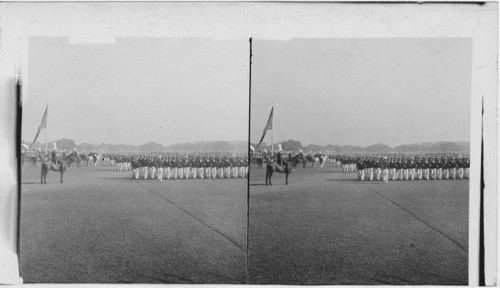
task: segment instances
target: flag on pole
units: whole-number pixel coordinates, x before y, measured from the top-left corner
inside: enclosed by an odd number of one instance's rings
[[[258,148],[264,139],[267,131],[273,129],[273,111],[274,107],[273,107],[269,116],[266,126],[264,127],[263,134],[259,142],[256,146],[256,150]]]
[[[47,119],[48,109],[48,105],[47,105],[41,122],[37,131],[37,133],[30,147],[34,144],[38,137],[42,129],[47,128]]]

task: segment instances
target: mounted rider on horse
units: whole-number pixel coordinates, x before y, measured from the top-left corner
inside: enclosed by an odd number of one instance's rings
[[[288,175],[291,173],[292,169],[287,161],[283,161],[283,156],[284,152],[282,149],[281,144],[278,144],[278,151],[276,155],[276,161],[272,161],[268,162],[266,172],[266,186],[268,185],[272,185],[271,180],[271,178],[274,172],[283,173],[284,173],[286,177],[285,180],[286,185],[288,185]],[[263,154],[267,156],[267,153]],[[290,160],[292,159],[287,159]]]
[[[55,141],[53,144],[53,149],[51,153],[51,160],[53,165],[58,165],[60,170],[61,168],[62,170],[62,162],[58,159],[57,154],[57,147]]]
[[[57,154],[57,147],[55,143],[53,145],[53,149],[50,155],[50,159],[47,159],[41,163],[41,183],[43,184],[47,184],[46,179],[49,170],[54,171],[60,172],[60,182],[63,183],[63,173],[64,173],[66,169],[66,164],[62,161],[68,159],[58,159]]]

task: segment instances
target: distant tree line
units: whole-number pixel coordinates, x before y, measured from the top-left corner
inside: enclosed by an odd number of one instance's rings
[[[122,144],[98,144],[84,143],[77,145],[73,140],[65,138],[49,142],[47,148],[51,149],[54,141],[59,149],[70,150],[76,148],[80,151],[85,150],[89,152],[95,150],[101,152],[164,152],[168,151],[187,152],[216,152],[220,151],[237,152],[246,152],[248,148],[246,141],[205,141],[178,143],[167,146],[158,143],[152,142],[137,146]],[[416,152],[468,152],[470,149],[470,142],[425,142],[417,144],[406,144],[393,147],[379,143],[365,147],[349,145],[321,145],[311,144],[304,146],[300,141],[290,140],[281,143],[283,149],[289,151],[297,151],[301,149],[306,153],[310,151],[316,153],[320,151],[324,153],[358,153],[367,152],[374,153],[407,152],[411,153]],[[35,150],[39,148],[45,149],[45,143],[35,142],[31,149]],[[258,147],[258,150],[271,149],[271,145],[263,143]],[[21,141],[29,146],[32,143]],[[274,147],[277,149],[277,142]],[[250,144],[255,147],[255,143]]]
[[[311,152],[316,153],[320,151],[323,153],[361,153],[365,152],[374,153],[407,152],[411,153],[416,152],[468,152],[470,149],[470,142],[452,142],[448,141],[438,142],[425,142],[417,144],[406,144],[393,147],[379,143],[365,147],[349,145],[334,145],[330,144],[326,145],[319,145],[311,144],[303,146],[300,141],[292,140],[287,140],[289,141],[280,142],[282,149],[289,151],[297,151],[301,149],[306,153]],[[271,150],[271,145],[264,143],[258,147],[258,151],[264,149]],[[277,144],[275,144],[273,149],[277,149]],[[255,143],[250,144],[255,147]]]
[[[85,150],[89,152],[95,150],[101,152],[165,152],[169,151],[184,152],[217,152],[221,151],[232,152],[247,152],[248,150],[247,142],[243,141],[203,141],[182,143],[178,143],[167,146],[158,143],[152,142],[137,146],[122,144],[98,144],[84,143],[77,145],[73,140],[64,138],[54,141],[48,142],[48,148],[51,149],[54,142],[55,142],[58,149],[65,150],[72,150],[76,148],[80,151]],[[37,150],[38,148],[45,149],[45,143],[41,143],[36,141],[31,148],[33,150]],[[23,144],[29,145],[32,144],[22,140]]]

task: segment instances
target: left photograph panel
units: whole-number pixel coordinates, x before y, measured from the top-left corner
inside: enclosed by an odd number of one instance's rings
[[[35,37],[29,39],[28,70],[23,97],[22,132],[22,168],[20,220],[20,276],[28,283],[246,283],[247,217],[249,49],[248,39],[171,38],[117,38],[109,43],[82,43],[68,37]]]

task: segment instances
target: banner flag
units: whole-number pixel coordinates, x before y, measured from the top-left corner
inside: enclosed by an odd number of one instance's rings
[[[273,107],[269,116],[266,126],[264,127],[263,134],[259,142],[256,146],[255,149],[257,149],[260,145],[264,139],[267,131],[273,129],[272,125],[273,123],[273,111],[274,107]]]
[[[41,122],[37,131],[37,133],[30,147],[34,144],[38,137],[42,129],[47,128],[48,105],[47,105]]]

